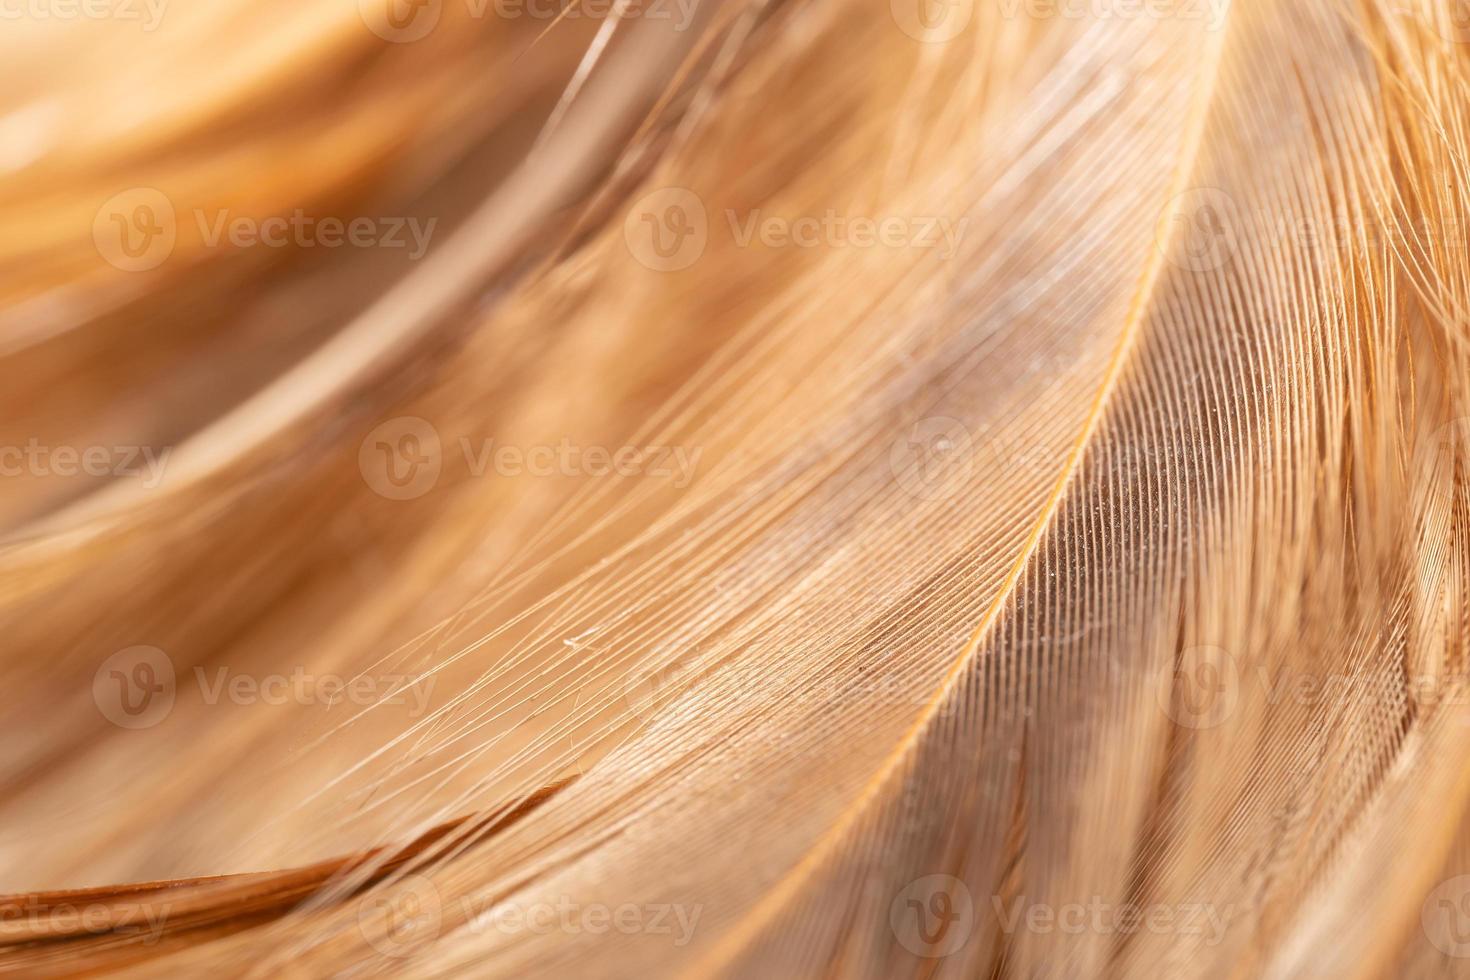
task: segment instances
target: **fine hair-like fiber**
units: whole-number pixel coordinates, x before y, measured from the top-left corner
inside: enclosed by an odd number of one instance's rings
[[[1458,0],[575,0],[28,0],[0,9],[0,732],[0,972],[22,976],[789,977],[1470,977],[1470,195],[1470,18]]]

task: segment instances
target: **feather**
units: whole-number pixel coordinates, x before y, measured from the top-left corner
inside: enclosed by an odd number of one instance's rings
[[[33,446],[0,505],[0,603],[9,754],[0,767],[0,971],[326,976],[1434,976],[1464,971],[1467,645],[1466,130],[1467,37],[1448,0],[1179,0],[1081,5],[995,0],[872,9],[840,0],[700,7],[616,3],[599,22],[585,2],[536,23],[533,6],[411,5],[406,20],[316,4],[170,13],[147,43],[160,60],[123,81],[152,117],[49,132],[0,193],[0,261],[14,325],[0,345],[13,378],[0,445]],[[422,252],[210,244],[211,223],[293,210],[435,229]],[[176,241],[156,269],[124,269],[91,214],[139,217],[133,187],[162,195]],[[58,447],[135,450],[158,474],[58,480]],[[177,91],[195,43],[220,47],[246,29],[250,42],[197,92]],[[42,39],[54,49],[116,59],[114,23]],[[73,121],[105,100],[81,73],[49,91]]]

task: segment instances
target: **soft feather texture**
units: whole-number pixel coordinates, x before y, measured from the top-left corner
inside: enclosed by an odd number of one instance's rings
[[[384,42],[350,4],[240,4],[171,10],[141,45],[104,23],[16,37],[0,131],[18,134],[0,201],[8,390],[1,442],[169,448],[161,482],[5,477],[0,619],[7,641],[0,971],[275,975],[1470,976],[1464,818],[1468,795],[1467,531],[1467,31],[1448,0],[1261,0],[1093,5],[1080,17],[1048,4],[961,3],[919,38],[904,4],[728,2],[699,7],[687,31],[628,7],[624,19],[478,17],[451,3],[423,41]],[[269,216],[297,209],[440,219],[423,260],[386,251],[218,248],[199,236],[194,209]],[[176,250],[157,270],[129,274],[100,261],[91,230],[101,202],[132,186],[158,187],[181,213]],[[486,439],[498,446],[674,447],[689,476],[474,473]],[[172,711],[142,729],[112,724],[93,684],[109,656],[157,647],[177,677]],[[952,248],[854,244],[828,226],[815,248],[741,236],[752,215],[789,220],[831,213],[952,229]],[[376,432],[422,434],[430,426],[443,472],[429,493],[393,500],[371,470]],[[303,672],[368,680],[366,701],[210,697],[219,678]],[[693,199],[708,221],[696,261],[666,269],[638,236]],[[81,66],[41,81],[24,56],[33,44]]]

